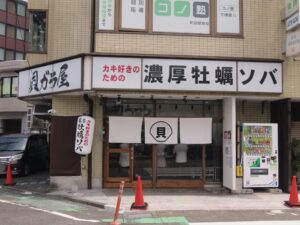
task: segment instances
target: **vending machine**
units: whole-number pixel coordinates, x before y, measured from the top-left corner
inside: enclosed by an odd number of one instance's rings
[[[241,148],[242,152],[243,176],[243,188],[259,188],[278,187],[279,183],[278,168],[278,125],[273,123],[244,123],[241,127]]]

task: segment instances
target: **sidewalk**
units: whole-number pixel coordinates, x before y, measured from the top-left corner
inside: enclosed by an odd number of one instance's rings
[[[288,209],[283,202],[289,199],[289,194],[285,193],[272,193],[265,191],[256,192],[249,194],[214,193],[200,190],[180,189],[144,189],[144,201],[148,203],[149,206],[147,211],[151,211],[196,210],[273,210]],[[118,195],[118,189],[104,189],[98,190],[94,189],[92,190],[79,190],[75,192],[67,191],[55,191],[47,194],[53,196],[60,196],[75,201],[82,202],[96,206],[113,210],[116,204]],[[130,210],[130,206],[135,200],[135,189],[125,189],[121,201],[121,208],[126,211]]]

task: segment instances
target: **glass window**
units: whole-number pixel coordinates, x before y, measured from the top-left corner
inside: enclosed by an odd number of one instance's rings
[[[3,78],[2,93],[3,96],[10,96],[11,80],[11,78],[7,77],[9,78]]]
[[[17,28],[16,33],[16,38],[19,40],[25,40],[25,30],[23,29]]]
[[[14,2],[8,1],[8,12],[14,14],[16,14],[16,4]]]
[[[18,90],[18,77],[13,77],[12,80],[12,87],[11,96],[17,96]]]
[[[20,16],[25,16],[26,14],[26,10],[25,5],[21,4],[18,4],[17,7],[17,14]]]
[[[46,12],[31,12],[30,14],[30,18],[29,37],[29,50],[31,51],[42,52],[46,51]]]
[[[16,60],[24,60],[24,53],[17,52],[16,55]]]
[[[15,38],[15,27],[7,25],[7,37],[14,38]]]
[[[0,35],[6,36],[5,35],[6,33],[5,28],[6,28],[5,24],[1,23],[0,24]]]
[[[6,50],[5,59],[6,60],[14,60],[14,52],[12,51]]]
[[[0,98],[2,95],[2,88],[3,78],[0,78]]]
[[[4,60],[5,50],[2,48],[0,48],[0,61],[3,60]]]
[[[0,0],[0,10],[2,10],[6,11],[6,0]]]

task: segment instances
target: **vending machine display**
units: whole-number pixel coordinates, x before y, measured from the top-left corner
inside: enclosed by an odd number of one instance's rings
[[[278,172],[278,128],[277,124],[269,124],[247,123],[243,123],[241,129],[241,145],[243,157],[243,168],[244,172],[243,177],[243,187],[247,188],[270,187],[278,187],[278,179],[279,181]]]

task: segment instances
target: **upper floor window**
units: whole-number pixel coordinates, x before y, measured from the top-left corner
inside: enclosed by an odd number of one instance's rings
[[[11,38],[15,38],[15,29],[16,31],[15,27],[8,25],[7,26],[7,35],[6,36]]]
[[[16,39],[21,40],[25,40],[25,30],[20,28],[17,28],[16,31]]]
[[[122,0],[118,1],[114,0],[99,0],[99,30],[108,31],[106,30],[117,31],[141,31],[149,33],[178,33],[202,35],[241,35],[241,0],[182,0],[178,1],[166,0]]]
[[[9,1],[8,2],[7,7],[7,11],[12,14],[16,14],[16,6],[15,2]]]
[[[26,13],[26,9],[25,5],[21,4],[18,3],[17,6],[17,15],[22,16],[24,16],[25,18]]]
[[[0,61],[4,61],[5,57],[5,50],[2,48],[0,48]]]
[[[6,25],[4,23],[0,23],[0,35],[1,35],[5,36],[6,32]]]
[[[24,53],[18,52],[16,52],[16,60],[24,60]]]
[[[2,10],[6,11],[6,0],[0,0],[0,10]]]
[[[1,78],[0,79],[0,93],[1,97],[16,97],[18,92],[18,77],[3,77]]]
[[[46,50],[46,12],[42,11],[33,11],[31,12],[30,13],[30,17],[29,36],[29,49],[30,51],[39,52],[45,52]]]

